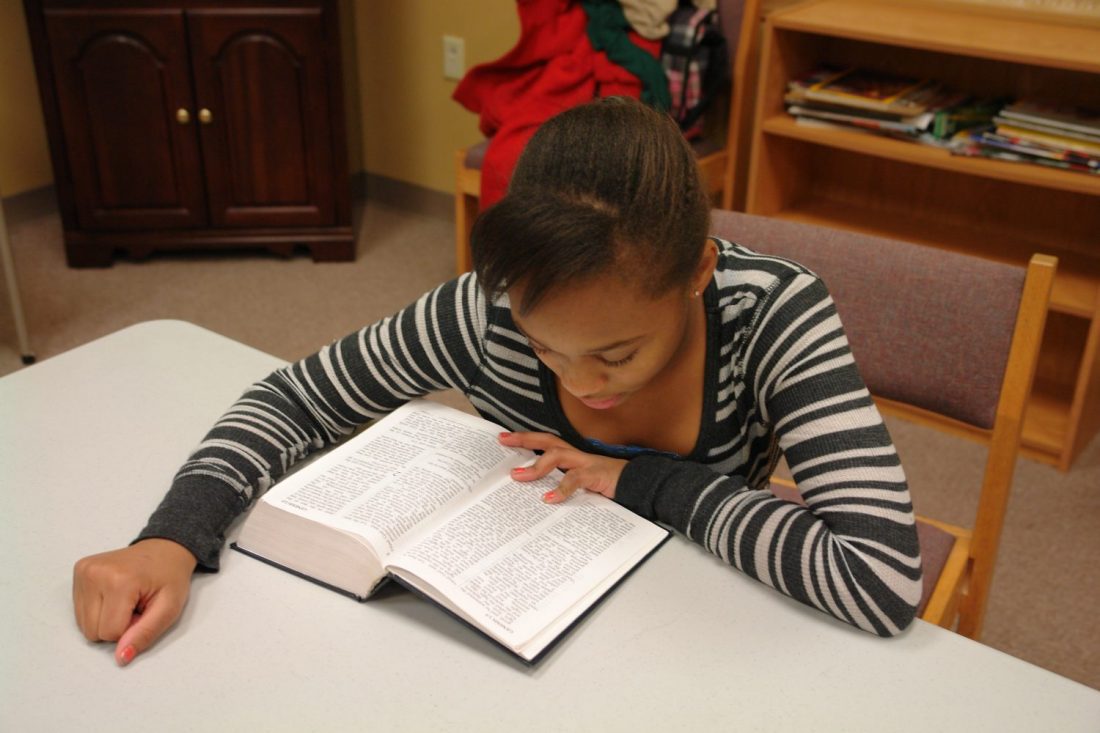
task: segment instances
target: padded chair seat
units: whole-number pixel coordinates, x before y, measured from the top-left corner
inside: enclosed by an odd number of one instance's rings
[[[467,148],[465,152],[465,165],[467,168],[479,170],[481,169],[489,141],[486,139],[478,143]]]
[[[921,552],[922,568],[922,596],[917,612],[918,617],[923,614],[956,540],[955,536],[939,527],[924,521],[918,517],[917,522],[918,541]],[[804,501],[796,488],[772,481],[769,486],[772,493],[784,500],[803,505]]]
[[[466,149],[464,163],[467,168],[477,170],[481,169],[490,140],[486,139]],[[703,158],[722,149],[720,145],[711,140],[703,139],[698,139],[691,142],[692,148],[698,158]]]

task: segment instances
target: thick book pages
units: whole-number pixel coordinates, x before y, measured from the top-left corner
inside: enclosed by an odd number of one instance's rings
[[[394,577],[525,660],[532,663],[597,602],[668,537],[668,531],[599,495],[579,492],[564,504],[548,505],[540,498],[561,480],[558,472],[535,482],[519,483],[510,478],[511,469],[534,461],[534,453],[500,446],[498,425],[439,404],[416,399],[273,487],[248,514],[234,548],[359,599],[366,599],[386,577]]]

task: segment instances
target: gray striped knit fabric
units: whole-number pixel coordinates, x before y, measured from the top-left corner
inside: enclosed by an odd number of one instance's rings
[[[800,266],[719,240],[719,266],[704,296],[708,317],[708,352],[703,421],[696,446],[688,456],[649,454],[631,458],[618,484],[616,500],[640,514],[668,525],[735,567],[790,596],[870,632],[888,637],[910,624],[921,595],[920,559],[913,513],[905,477],[890,438],[856,368],[832,301],[820,280]],[[509,429],[552,432],[585,451],[595,449],[567,423],[550,374],[512,323],[507,299],[488,303],[473,274],[466,274],[433,290],[402,311],[341,340],[253,385],[222,417],[178,473],[169,492],[138,538],[166,537],[189,547],[205,570],[216,570],[226,528],[263,491],[301,457],[341,439],[367,421],[392,411],[411,398],[450,387],[460,389],[479,413]],[[773,496],[766,486],[782,450],[806,504],[801,507]]]

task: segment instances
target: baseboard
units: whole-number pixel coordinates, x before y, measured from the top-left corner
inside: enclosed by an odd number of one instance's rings
[[[352,199],[356,201],[373,200],[412,212],[448,219],[454,217],[454,200],[452,195],[388,177],[361,171],[351,175],[349,183]],[[13,227],[24,221],[57,212],[57,201],[55,187],[52,184],[1,199],[9,226]]]
[[[384,176],[370,173],[358,173],[353,176],[352,191],[357,194],[364,193],[368,204],[372,200],[412,212],[451,220],[454,216],[454,199],[453,195]]]
[[[57,212],[57,200],[54,185],[45,186],[8,197],[4,197],[2,201],[5,217],[9,227],[13,228],[23,222]]]

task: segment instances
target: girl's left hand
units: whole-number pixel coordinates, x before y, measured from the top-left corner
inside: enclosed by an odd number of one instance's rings
[[[614,499],[618,479],[628,461],[591,454],[577,449],[552,434],[537,432],[500,433],[499,439],[502,445],[542,451],[533,465],[512,470],[512,477],[518,481],[532,481],[543,477],[557,467],[566,473],[556,490],[545,493],[543,499],[548,503],[558,503],[566,500],[579,488]]]

